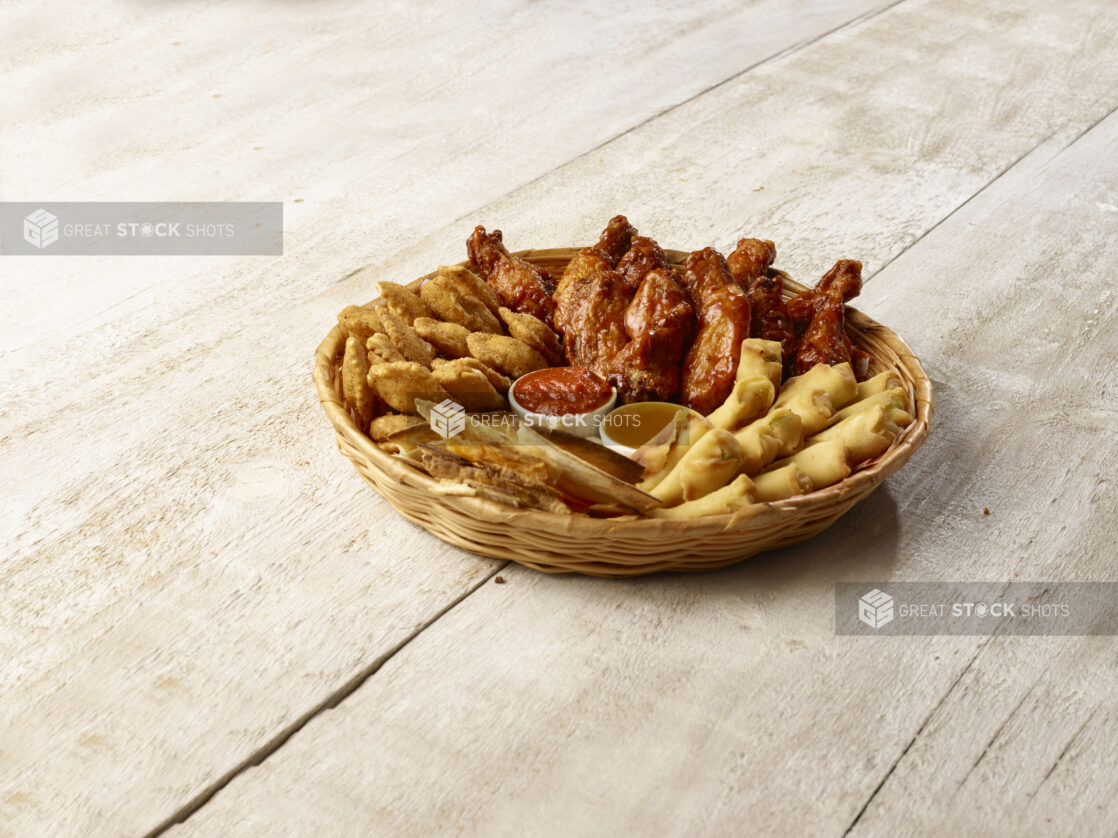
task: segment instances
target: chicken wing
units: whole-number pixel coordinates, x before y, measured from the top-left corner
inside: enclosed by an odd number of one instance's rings
[[[604,376],[608,375],[614,358],[628,341],[625,325],[625,315],[633,296],[619,274],[612,270],[603,270],[579,279],[569,288],[567,301],[568,311],[564,326],[564,347],[568,363],[588,368]]]
[[[479,225],[467,241],[467,249],[470,260],[478,267],[482,275],[504,305],[514,311],[533,315],[550,325],[553,319],[555,305],[551,296],[552,284],[548,272],[533,265],[522,258],[509,254],[503,243],[501,231],[495,230],[488,234],[484,227]]]
[[[769,269],[775,260],[776,252],[774,244],[766,240],[742,238],[727,259],[728,266],[735,280],[746,292],[750,302],[751,314],[750,337],[780,342],[785,375],[794,375],[796,344],[794,329],[783,298],[783,280],[779,275],[769,276]]]
[[[747,292],[752,282],[767,275],[769,269],[775,260],[776,252],[773,241],[748,238],[741,238],[727,258],[727,263],[734,280]]]
[[[553,294],[553,299],[556,305],[555,324],[557,330],[561,332],[568,313],[567,299],[571,286],[577,281],[598,271],[613,269],[628,249],[637,231],[622,214],[612,218],[601,234],[597,244],[581,249],[569,262]]]
[[[820,280],[814,288],[800,294],[788,301],[788,311],[798,338],[795,367],[795,374],[802,374],[819,362],[833,364],[853,361],[862,381],[868,374],[868,358],[861,352],[855,358],[853,348],[845,330],[845,303],[859,294],[862,286],[860,261],[839,260]]]
[[[629,288],[635,292],[644,278],[650,271],[658,269],[667,269],[669,266],[664,252],[652,238],[637,236],[632,239],[631,246],[616,265],[618,271],[622,276]]]
[[[617,388],[622,403],[651,400],[672,401],[678,397],[681,385],[681,364],[685,347],[694,330],[694,311],[671,269],[658,268],[646,274],[626,312],[625,327],[630,340],[614,358],[610,378]]]
[[[839,260],[819,281],[814,288],[803,292],[788,301],[787,308],[797,334],[801,334],[806,330],[817,311],[833,307],[835,299],[842,303],[848,302],[859,294],[862,287],[861,262],[852,260]]]
[[[733,386],[741,350],[741,342],[749,336],[750,307],[747,295],[734,281],[724,257],[711,247],[691,254],[687,261],[683,281],[697,316],[697,332],[684,360],[682,371],[682,403],[706,416],[724,402]]]
[[[820,362],[832,365],[851,360],[852,346],[845,332],[841,301],[838,305],[830,304],[817,311],[799,340],[796,356],[796,374],[803,374]]]

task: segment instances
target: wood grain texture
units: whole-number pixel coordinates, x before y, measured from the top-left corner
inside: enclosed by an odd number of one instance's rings
[[[448,257],[441,245],[394,256],[406,244],[760,61],[888,4],[879,0],[674,4],[634,12],[631,3],[600,10],[521,3],[390,5],[325,0],[311,4],[99,4],[10,2],[0,7],[0,98],[6,123],[0,178],[6,200],[286,200],[284,258],[5,258],[0,266],[0,524],[4,546],[0,584],[0,835],[137,833],[156,826],[267,751],[500,566],[441,545],[400,520],[371,494],[336,452],[309,381],[311,353],[341,305],[373,295],[369,272],[336,282],[374,258],[392,266],[375,278],[415,277]],[[464,234],[454,229],[452,259],[461,258]]]
[[[335,833],[835,835],[927,834],[931,816],[964,835],[994,824],[1001,834],[1102,833],[1114,828],[1117,776],[1107,743],[1115,733],[1113,644],[1096,638],[836,638],[833,633],[833,584],[847,579],[1111,579],[1116,453],[1104,436],[1118,414],[1118,395],[1111,386],[1118,333],[1112,277],[1117,255],[1118,118],[1105,90],[1074,119],[1058,80],[1116,70],[1087,49],[1053,46],[1094,43],[1088,29],[1037,26],[1046,43],[1022,50],[1036,22],[1000,3],[995,13],[1015,77],[969,88],[972,107],[918,123],[935,137],[925,166],[912,167],[902,145],[863,172],[862,143],[849,149],[845,182],[861,180],[857,204],[820,207],[823,197],[848,194],[841,171],[808,172],[809,161],[841,156],[819,153],[776,171],[774,145],[756,147],[774,192],[801,196],[785,208],[788,217],[830,219],[833,240],[863,242],[872,267],[888,266],[868,284],[862,304],[868,314],[898,329],[920,353],[938,387],[934,434],[910,465],[820,539],[708,577],[654,577],[620,584],[503,570],[507,585],[486,585],[430,628],[336,710],[313,721],[259,769],[239,777],[176,832],[183,835]],[[960,74],[999,48],[998,34],[964,17],[962,4],[907,4],[843,36],[845,50],[864,57],[848,74],[872,73],[886,81],[842,102],[810,100],[826,113],[875,113],[908,64],[933,63],[946,43]],[[666,143],[689,114],[725,112],[732,84],[622,140],[633,182],[666,195],[666,170],[682,158],[709,188],[719,130]],[[595,184],[580,162],[501,204],[501,212],[537,230],[540,197],[562,195],[563,184]],[[895,44],[937,44],[894,64],[888,50],[857,49],[886,39],[874,28],[889,26]],[[960,77],[931,71],[927,102],[956,89]],[[697,197],[677,206],[683,233],[696,234]],[[790,259],[822,264],[833,241],[792,252]],[[774,89],[784,69],[819,59],[814,49],[772,66]],[[603,172],[623,163],[610,146],[599,162]],[[708,238],[722,244],[737,230],[718,229]],[[1091,23],[1113,33],[1113,15]],[[972,198],[965,185],[992,181]],[[736,197],[744,176],[723,185]],[[948,219],[933,210],[954,200]],[[992,145],[1008,158],[995,165]]]

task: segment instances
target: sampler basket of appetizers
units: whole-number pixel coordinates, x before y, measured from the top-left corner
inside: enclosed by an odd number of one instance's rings
[[[861,289],[861,263],[841,259],[810,289],[773,267],[776,248],[768,241],[743,238],[726,258],[711,247],[690,253],[662,249],[617,215],[590,247],[508,252],[499,232],[478,227],[467,241],[468,261],[444,267],[407,285],[377,282],[378,300],[345,308],[317,352],[313,378],[340,448],[366,480],[401,514],[451,544],[547,572],[573,572],[612,577],[721,568],[764,550],[793,544],[819,533],[904,464],[927,435],[933,407],[932,386],[915,355],[896,334],[846,305]]]

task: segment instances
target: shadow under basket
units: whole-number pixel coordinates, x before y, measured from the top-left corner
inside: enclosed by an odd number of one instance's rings
[[[893,368],[902,380],[915,407],[914,420],[883,454],[836,485],[783,501],[750,505],[733,513],[687,520],[644,518],[616,520],[515,508],[486,498],[436,493],[437,481],[381,449],[356,426],[341,400],[338,370],[345,345],[345,334],[335,326],[317,349],[313,375],[320,401],[335,429],[337,445],[361,474],[400,514],[446,542],[484,556],[510,560],[546,573],[574,572],[603,577],[629,577],[664,571],[688,572],[707,571],[734,564],[761,551],[795,544],[821,532],[906,463],[927,436],[933,409],[933,386],[910,348],[893,332],[848,306],[845,325],[854,345],[872,355],[870,374]],[[520,251],[518,255],[560,277],[577,248]],[[665,251],[674,268],[682,266],[689,254],[679,251]],[[786,298],[805,289],[783,274]],[[408,286],[416,291],[427,277],[423,277]]]

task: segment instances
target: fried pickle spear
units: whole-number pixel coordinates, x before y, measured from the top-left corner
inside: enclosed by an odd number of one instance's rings
[[[548,367],[547,360],[535,350],[523,342],[512,337],[476,332],[469,335],[467,342],[472,356],[488,366],[514,379],[533,371]]]
[[[413,361],[376,364],[368,372],[368,384],[390,408],[401,413],[416,413],[416,399],[426,399],[438,402],[451,397],[428,369]]]
[[[470,330],[464,326],[453,322],[442,322],[426,317],[420,317],[415,320],[413,327],[417,334],[431,345],[439,352],[451,358],[461,358],[469,355],[467,340]]]
[[[381,313],[386,309],[379,307],[375,308],[363,306],[350,305],[343,309],[338,315],[339,326],[347,336],[356,338],[363,343],[375,333],[385,331],[381,320]]]
[[[629,340],[608,365],[610,381],[617,387],[621,404],[651,400],[673,401],[678,397],[681,385],[681,363],[685,347],[694,331],[694,312],[673,272],[667,268],[656,268],[646,274],[625,313],[624,326]]]
[[[555,305],[550,295],[552,284],[549,273],[519,257],[511,255],[504,246],[501,231],[497,230],[487,234],[485,227],[478,225],[467,241],[468,255],[503,304],[514,311],[533,315],[550,325],[553,321]]]
[[[377,283],[376,287],[378,292],[385,300],[386,308],[410,326],[414,323],[415,319],[419,317],[430,317],[431,313],[427,306],[416,293],[404,286],[393,282],[382,281]]]
[[[733,280],[724,257],[711,247],[691,253],[687,261],[683,281],[698,319],[697,331],[683,362],[682,375],[682,403],[705,416],[725,401],[733,386],[743,340],[749,336],[750,308],[746,294]]]
[[[343,396],[347,406],[352,410],[359,428],[365,429],[372,420],[376,411],[376,397],[367,381],[369,366],[366,351],[357,338],[349,337],[346,341],[341,370]]]
[[[510,336],[522,341],[545,357],[551,366],[561,366],[565,359],[559,336],[545,323],[532,315],[513,312],[509,308],[499,307],[498,314],[505,324]]]
[[[494,311],[490,310],[484,299],[476,295],[465,275],[477,276],[464,269],[453,267],[441,267],[436,276],[426,281],[420,288],[420,299],[442,320],[460,325],[472,332],[480,331],[501,334],[501,328]]]
[[[598,242],[577,252],[568,264],[556,287],[553,297],[556,307],[555,320],[554,324],[557,331],[563,332],[565,319],[568,313],[566,301],[571,287],[577,281],[601,270],[609,270],[616,267],[624,254],[629,250],[631,242],[637,231],[622,214],[611,219],[601,234]]]
[[[451,396],[469,412],[481,412],[505,410],[508,406],[504,396],[497,391],[483,372],[466,364],[460,360],[441,365],[433,371],[433,377]]]

